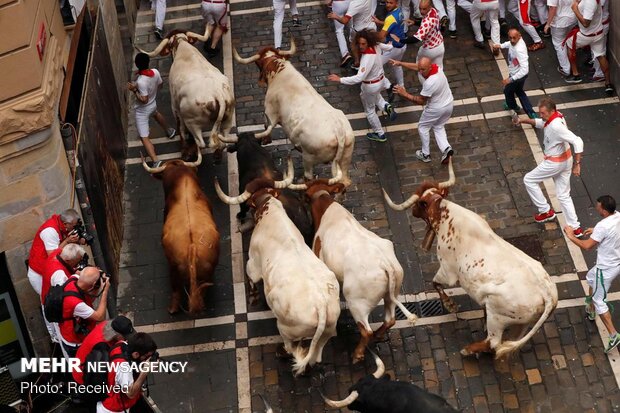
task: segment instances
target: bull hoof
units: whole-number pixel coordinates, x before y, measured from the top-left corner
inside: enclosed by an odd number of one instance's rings
[[[280,344],[277,348],[275,354],[276,358],[283,359],[291,359],[292,357],[292,355],[288,353],[285,349],[283,344]]]
[[[178,305],[176,306],[170,306],[168,307],[168,311],[170,315],[173,315],[179,312],[180,310],[179,306]]]

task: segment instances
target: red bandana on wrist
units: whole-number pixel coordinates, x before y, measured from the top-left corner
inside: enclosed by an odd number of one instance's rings
[[[376,54],[376,50],[375,49],[371,47],[367,47],[362,53],[363,54]]]
[[[151,69],[144,69],[146,70],[142,70],[138,71],[138,75],[143,75],[148,77],[152,77],[155,76],[155,72]]]
[[[429,76],[422,76],[426,79],[427,79],[431,76],[438,73],[439,69],[438,65],[436,64],[432,64],[431,67],[430,71],[428,75]]]
[[[555,111],[549,118],[546,122],[545,121],[544,127],[547,127],[554,119],[558,118],[562,118],[564,117],[559,111]]]

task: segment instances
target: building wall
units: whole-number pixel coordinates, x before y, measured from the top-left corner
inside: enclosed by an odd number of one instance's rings
[[[612,81],[616,86],[616,88],[620,87],[620,4],[616,1],[608,0],[610,3],[610,15],[611,19],[610,26],[610,30],[608,40],[608,52]]]

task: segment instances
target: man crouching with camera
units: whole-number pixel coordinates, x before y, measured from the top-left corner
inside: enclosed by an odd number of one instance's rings
[[[95,326],[97,322],[102,321],[106,318],[107,304],[107,299],[110,283],[106,274],[95,267],[86,267],[81,271],[80,278],[73,276],[66,281],[63,287],[65,297],[62,302],[62,320],[58,324],[59,337],[61,341],[63,353],[67,358],[76,357],[77,351],[85,337]],[[96,311],[93,307],[93,302],[98,297],[100,298]]]
[[[96,413],[112,413],[129,412],[129,409],[136,404],[142,395],[142,386],[145,382],[148,374],[148,369],[140,369],[140,372],[134,380],[134,373],[137,369],[131,367],[131,364],[156,361],[158,355],[156,351],[157,347],[151,336],[145,333],[137,333],[130,336],[125,345],[118,346],[114,346],[110,352],[110,359],[112,364],[119,364],[118,368],[112,370],[108,377],[108,383],[110,391],[105,399],[97,403]]]

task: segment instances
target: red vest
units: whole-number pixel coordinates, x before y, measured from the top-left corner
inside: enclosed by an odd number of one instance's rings
[[[46,228],[54,228],[58,234],[61,241],[66,235],[64,225],[61,221],[59,215],[54,215],[45,221],[38,230],[33,240],[28,260],[28,266],[41,275],[45,269],[45,263],[48,257],[48,255],[44,244],[39,234]]]
[[[65,297],[63,301],[63,319],[65,320],[58,323],[61,334],[65,341],[76,344],[81,344],[85,337],[85,335],[77,335],[74,330],[75,320],[73,314],[75,308],[78,304],[83,302],[92,307],[92,298],[88,294],[84,293],[84,300],[78,297],[70,296]],[[75,280],[67,284],[64,291],[69,291],[80,292],[77,286],[77,277]],[[87,330],[90,331],[95,327],[96,322],[89,320],[87,322]]]
[[[51,278],[54,273],[59,270],[63,271],[68,278],[74,273],[68,268],[59,260],[59,256],[62,250],[59,248],[49,255],[46,261],[44,271],[40,273],[42,276],[41,303],[44,304],[45,298],[51,287]]]
[[[105,408],[114,412],[128,412],[131,407],[135,405],[141,396],[142,392],[140,390],[134,397],[130,399],[123,393],[117,393],[110,391],[107,398],[102,403]],[[111,363],[115,365],[119,364],[126,360],[123,358],[113,358],[113,356],[118,355],[122,353],[122,346],[113,348],[110,354]],[[112,368],[108,375],[108,385],[113,386],[116,384],[116,374]]]
[[[85,368],[84,364],[87,357],[95,345],[106,341],[103,334],[103,330],[106,324],[111,321],[107,320],[99,323],[92,330],[85,338],[78,350],[76,356],[80,361],[80,372],[74,370],[72,373],[74,380],[79,384],[84,384],[83,377],[83,373]],[[106,342],[111,346],[113,342]]]

